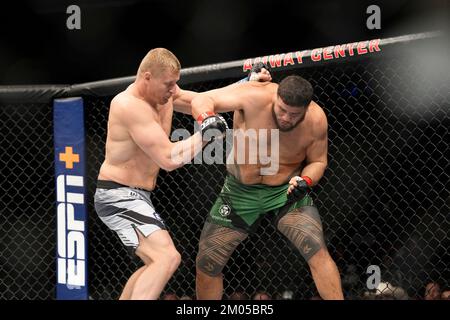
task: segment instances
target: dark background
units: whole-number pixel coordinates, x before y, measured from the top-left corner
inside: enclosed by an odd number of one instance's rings
[[[172,50],[179,58],[183,67],[222,62],[269,54],[280,53],[380,37],[386,37],[432,30],[448,28],[450,5],[448,0],[408,0],[390,1],[360,0],[343,1],[325,0],[313,1],[263,0],[255,1],[201,0],[184,1],[162,0],[147,1],[139,0],[83,0],[79,1],[33,0],[2,4],[0,11],[0,85],[25,84],[70,84],[133,75],[141,59],[150,48],[162,46]],[[81,30],[70,30],[66,29],[67,8],[71,3],[81,7]],[[372,3],[381,7],[381,30],[370,30],[366,28],[367,8]]]
[[[325,108],[329,120],[330,162],[324,177],[314,191],[323,220],[330,251],[340,269],[346,297],[360,298],[366,290],[367,265],[380,264],[383,280],[402,287],[414,298],[423,298],[425,284],[434,280],[449,289],[450,256],[449,247],[449,140],[450,116],[448,35],[445,42],[443,38],[412,42],[395,53],[385,49],[381,55],[365,55],[363,59],[338,60],[326,65],[319,63],[307,68],[293,69],[312,82],[316,101]],[[346,1],[344,5],[334,1],[280,1],[276,2],[184,1],[176,4],[172,1],[83,1],[71,2],[42,0],[16,3],[3,3],[0,7],[0,84],[78,83],[132,75],[143,56],[151,47],[164,46],[174,51],[185,67],[351,42],[448,28],[449,5],[447,1]],[[52,95],[51,90],[41,89],[26,95],[23,103],[10,103],[8,99],[0,99],[0,174],[3,178],[0,191],[0,299],[53,299],[55,295],[55,209]],[[194,294],[195,258],[200,230],[208,211],[221,187],[225,172],[224,167],[190,165],[160,176],[153,200],[156,207],[168,224],[177,248],[183,256],[183,263],[166,288],[179,294]],[[93,299],[117,299],[127,278],[138,267],[132,263],[119,239],[95,216],[92,198],[99,167],[103,160],[108,108],[113,95],[98,97],[88,90],[85,98],[88,176],[89,228],[89,285]],[[242,287],[251,295],[258,288],[275,295],[286,289],[294,289],[296,298],[308,298],[316,294],[308,268],[297,253],[266,220],[262,233],[253,235],[234,255],[228,265],[225,286],[227,295]],[[66,27],[66,7],[74,3],[82,8],[82,30],[69,31]],[[366,7],[373,2],[381,7],[382,29],[373,31],[366,29]],[[183,87],[190,90],[203,91],[239,80],[225,77],[214,81],[199,80]],[[177,114],[173,127],[193,128],[190,116]],[[289,72],[273,69],[273,77],[278,80]],[[36,92],[46,92],[48,101],[36,101]],[[15,90],[15,97],[22,98],[25,91]]]

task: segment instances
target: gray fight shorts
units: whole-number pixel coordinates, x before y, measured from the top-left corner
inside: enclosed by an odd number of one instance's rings
[[[167,230],[164,222],[156,212],[150,198],[151,192],[143,189],[126,186],[112,181],[98,180],[96,192],[94,198],[95,209],[100,219],[105,223],[107,227],[116,232],[125,246],[130,247],[135,249],[139,243],[135,228],[136,228],[146,237],[158,230]]]

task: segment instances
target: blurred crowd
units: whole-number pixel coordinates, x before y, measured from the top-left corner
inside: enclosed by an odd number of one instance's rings
[[[359,300],[450,300],[450,287],[442,288],[439,283],[431,281],[424,286],[423,291],[419,296],[408,296],[407,291],[400,287],[394,286],[388,282],[380,282],[377,289],[365,291],[361,296],[349,295],[351,294],[346,295],[346,299]],[[273,294],[260,290],[250,294],[240,290],[224,296],[224,300],[294,300],[299,298],[295,297],[294,291],[286,290]],[[171,292],[166,292],[161,298],[161,300],[195,300],[195,296],[183,295],[179,296],[175,293]],[[320,296],[317,294],[310,297],[308,300],[322,300]]]

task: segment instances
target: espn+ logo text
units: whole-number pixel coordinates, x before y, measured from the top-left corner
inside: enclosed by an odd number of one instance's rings
[[[61,174],[57,178],[56,190],[57,194],[57,251],[58,283],[65,284],[69,287],[79,287],[85,285],[85,261],[86,257],[85,238],[84,233],[85,229],[85,225],[84,221],[75,219],[77,210],[81,210],[85,204],[83,192],[67,192],[68,187],[75,188],[84,187],[83,177],[75,175],[65,175]]]

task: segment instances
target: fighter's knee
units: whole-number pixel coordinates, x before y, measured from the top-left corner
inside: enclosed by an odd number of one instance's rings
[[[170,270],[174,272],[179,266],[181,262],[181,254],[174,248],[171,249],[166,255],[167,264]]]
[[[148,247],[144,246],[140,247],[136,250],[136,254],[147,264],[151,263],[154,264],[159,265],[163,268],[170,272],[174,272],[177,269],[181,262],[181,254],[177,251],[175,247],[171,246],[160,248],[157,250],[153,250]]]
[[[173,247],[170,247],[153,254],[154,258],[154,260],[153,258],[154,263],[159,264],[159,265],[170,273],[172,273],[176,271],[181,262],[181,256],[179,252]]]
[[[313,268],[320,266],[326,263],[331,258],[326,247],[321,247],[312,255],[310,257],[307,261],[310,267]]]

